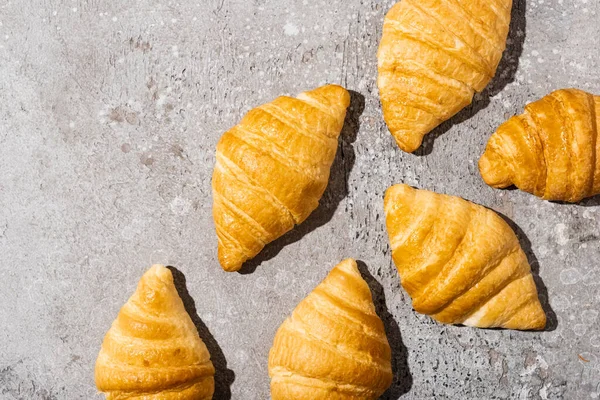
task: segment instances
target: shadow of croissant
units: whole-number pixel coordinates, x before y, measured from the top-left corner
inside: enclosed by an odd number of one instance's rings
[[[357,260],[357,264],[363,278],[367,283],[371,291],[377,314],[383,322],[385,329],[387,338],[391,348],[392,356],[392,364],[393,380],[390,387],[380,398],[380,400],[396,400],[403,395],[409,392],[412,386],[413,381],[408,364],[408,352],[406,347],[403,343],[399,326],[387,308],[385,298],[385,294],[382,286],[371,274],[366,264],[362,261]]]
[[[511,21],[507,41],[507,45],[497,69],[495,77],[482,93],[476,94],[471,104],[443,123],[426,135],[422,145],[414,154],[420,156],[425,156],[431,154],[436,139],[450,130],[453,126],[461,123],[467,121],[490,104],[490,99],[498,94],[509,84],[514,82],[519,63],[520,56],[523,52],[523,46],[526,34],[526,4],[527,0],[514,0],[511,15]]]
[[[546,315],[547,319],[546,327],[543,331],[553,331],[557,328],[558,322],[556,315],[549,302],[548,291],[543,281],[539,275],[539,263],[533,251],[531,242],[527,237],[522,229],[513,221],[505,215],[494,210],[499,216],[503,218],[516,234],[518,239],[531,267],[531,271],[538,291],[538,296],[543,309]]]
[[[351,99],[344,124],[341,133],[337,153],[331,168],[329,182],[317,208],[304,222],[298,225],[292,230],[276,240],[266,245],[264,249],[255,257],[244,264],[240,270],[239,274],[249,274],[254,272],[259,265],[273,258],[286,246],[300,240],[307,234],[330,221],[342,200],[347,196],[348,192],[347,184],[349,175],[355,163],[355,154],[352,144],[356,139],[360,126],[360,117],[364,111],[365,99],[359,92],[349,91]]]
[[[198,331],[200,337],[205,344],[210,354],[212,362],[215,368],[215,389],[213,399],[231,400],[232,396],[230,387],[235,379],[235,375],[233,371],[227,368],[227,362],[222,350],[212,334],[197,314],[195,303],[187,290],[186,281],[184,274],[176,268],[172,266],[166,267],[172,272],[175,286],[183,302],[186,309]]]

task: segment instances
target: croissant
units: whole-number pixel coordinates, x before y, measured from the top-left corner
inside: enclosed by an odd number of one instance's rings
[[[373,400],[378,398],[392,383],[391,352],[382,322],[376,313],[369,287],[362,277],[354,260],[348,258],[335,267],[329,274],[296,308],[278,329],[269,356],[269,374],[271,378],[271,394],[273,400]]]
[[[98,389],[105,393],[107,400],[142,399],[147,400],[208,400],[212,398],[214,387],[214,369],[208,350],[200,338],[192,321],[187,313],[174,285],[171,271],[163,266],[155,265],[141,277],[136,291],[122,308],[105,337],[95,367],[95,378]]]
[[[541,99],[526,106],[523,114],[511,118],[500,126],[490,139],[484,153],[479,162],[479,168],[484,181],[489,185],[496,188],[504,188],[514,184],[520,189],[547,200],[557,200],[575,202],[600,193],[600,97],[575,89],[564,89],[553,92]]]
[[[251,110],[239,124],[224,134],[217,146],[216,163],[212,179],[213,195],[213,213],[218,239],[218,255],[221,266],[227,271],[238,271],[245,261],[254,257],[268,244],[305,220],[317,206],[328,183],[330,171],[338,147],[338,138],[344,123],[347,108],[350,103],[350,94],[343,88],[336,85],[329,85],[301,94],[296,98],[280,97],[272,102]]]
[[[439,322],[485,328],[498,327],[523,330],[544,329],[546,318],[538,298],[536,288],[526,256],[520,246],[517,237],[507,223],[493,211],[460,198],[412,188],[400,183],[388,189],[385,196],[386,223],[392,251],[392,256],[401,277],[402,285],[411,297],[415,311],[431,316]]]
[[[511,16],[512,0],[403,0],[392,7],[385,18],[382,37],[378,52],[378,82],[384,118],[399,147],[406,152],[412,152],[419,148],[425,135],[471,103],[474,93],[482,91],[494,76],[506,45]]]

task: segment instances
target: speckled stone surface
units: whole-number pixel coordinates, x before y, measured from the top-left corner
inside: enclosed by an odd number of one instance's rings
[[[142,0],[131,2],[112,0],[3,0],[0,5],[0,362],[0,399],[101,399],[93,383],[93,366],[103,336],[144,271],[153,263],[173,264],[186,302],[217,364],[217,399],[269,399],[267,356],[276,329],[293,308],[343,257],[361,259],[373,277],[370,281],[394,351],[395,383],[384,399],[592,399],[600,397],[600,339],[598,312],[600,305],[600,199],[590,199],[579,205],[552,204],[516,190],[500,191],[485,186],[475,166],[489,136],[504,119],[523,110],[523,106],[557,88],[576,87],[600,94],[600,0],[516,0],[508,48],[494,83],[470,107],[428,137],[424,147],[413,155],[400,152],[382,121],[376,85],[376,52],[385,11],[394,3],[389,0]],[[534,333],[443,326],[413,312],[392,264],[384,225],[382,196],[389,185],[399,182],[460,196],[495,209],[513,221],[531,261],[550,320],[549,331]],[[236,124],[247,110],[283,94],[294,94],[327,82],[342,84],[353,90],[353,108],[343,135],[329,187],[319,209],[300,227],[272,245],[241,274],[223,272],[218,265],[212,219],[210,181],[216,143],[223,131]]]

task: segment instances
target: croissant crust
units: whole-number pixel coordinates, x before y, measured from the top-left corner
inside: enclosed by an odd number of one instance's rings
[[[214,368],[207,349],[185,309],[174,285],[171,271],[163,266],[156,265],[143,275],[135,292],[122,308],[105,337],[95,367],[95,378],[98,389],[105,393],[107,400],[123,400],[127,399],[152,400],[211,400],[214,390]]]
[[[384,116],[389,129],[401,149],[407,152],[414,152],[421,144],[424,136],[440,124],[471,103],[474,93],[482,91],[494,76],[506,45],[511,15],[512,0],[403,0],[391,8],[385,18],[382,37],[378,53],[378,84]]]
[[[456,197],[415,189],[401,183],[388,189],[385,196],[386,223],[394,261],[400,274],[403,287],[412,298],[414,309],[443,323],[465,325],[484,328],[498,327],[524,330],[545,328],[546,320],[526,256],[520,246],[516,235],[504,220],[491,210]]]
[[[245,261],[254,257],[268,244],[305,220],[317,206],[328,183],[330,171],[337,149],[339,136],[350,101],[349,93],[342,87],[335,85],[328,85],[300,95],[296,98],[282,97],[250,111],[239,124],[224,134],[217,145],[216,162],[212,178],[213,198],[213,214],[218,240],[218,254],[221,265],[226,271],[238,271]]]
[[[278,329],[269,356],[269,373],[271,377],[271,394],[273,400],[375,400],[390,386],[392,380],[391,361],[391,352],[382,321],[377,316],[368,285],[362,278],[354,260],[349,259],[340,263],[296,308],[291,315]]]
[[[479,168],[484,181],[489,185],[496,188],[503,188],[514,185],[525,191],[547,200],[556,200],[575,202],[600,193],[600,142],[598,138],[600,126],[600,97],[575,89],[562,89],[551,93],[543,98],[526,106],[523,114],[511,118],[501,125],[491,137],[484,153],[479,162]]]

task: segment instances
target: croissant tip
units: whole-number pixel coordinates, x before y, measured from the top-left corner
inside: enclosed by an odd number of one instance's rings
[[[355,260],[351,258],[346,258],[348,259],[345,259],[337,265],[337,268],[343,269],[347,271],[348,272],[350,272],[361,275],[360,274],[356,260]]]
[[[219,257],[219,262],[221,266],[222,269],[226,272],[236,272],[240,270],[243,264],[243,262],[233,261],[229,259],[221,257]]]
[[[412,187],[406,184],[402,183],[398,183],[391,186],[387,189],[385,193],[385,197],[386,201],[391,201],[390,196],[397,192],[414,190]]]
[[[496,188],[506,188],[512,184],[511,178],[507,172],[503,162],[498,155],[493,154],[487,149],[478,161],[478,168],[483,181],[489,186]]]
[[[148,270],[147,274],[152,274],[157,276],[160,278],[171,278],[172,280],[172,274],[170,270],[168,268],[161,264],[155,264]]]
[[[226,272],[236,272],[240,270],[242,265],[243,264],[233,266],[221,264],[222,269]]]
[[[407,153],[413,153],[418,150],[421,146],[423,141],[424,136],[420,137],[404,138],[399,134],[395,132],[391,132],[399,148],[403,151]]]

